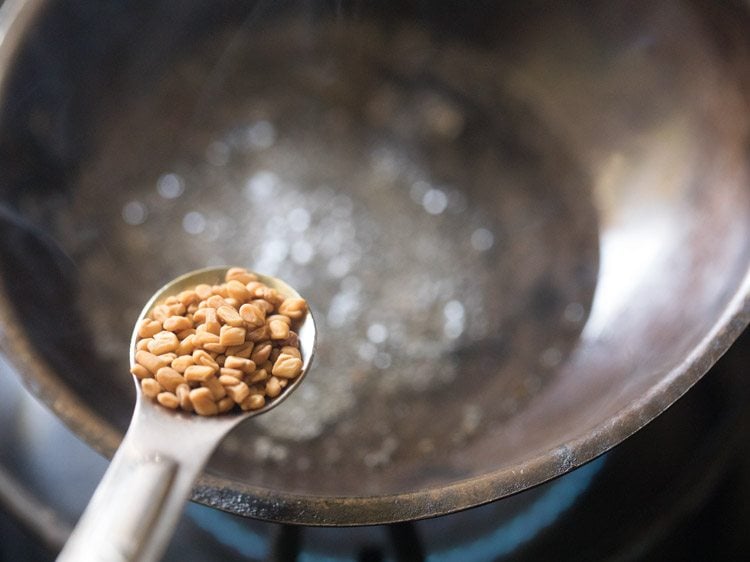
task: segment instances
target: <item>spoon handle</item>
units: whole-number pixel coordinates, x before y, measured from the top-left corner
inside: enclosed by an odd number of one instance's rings
[[[156,561],[161,557],[173,533],[193,484],[218,442],[233,424],[217,420],[213,423],[202,423],[196,440],[196,434],[189,435],[191,424],[171,413],[160,412],[161,407],[139,400],[130,426],[124,439],[82,516],[57,559],[64,562],[97,561]]]
[[[115,458],[70,538],[59,556],[59,561],[102,560],[135,560],[153,535],[154,527],[169,495],[174,494],[173,485],[178,466],[172,459],[135,459],[122,454],[120,459]]]

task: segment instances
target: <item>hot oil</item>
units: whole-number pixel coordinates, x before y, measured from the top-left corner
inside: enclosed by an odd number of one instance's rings
[[[332,468],[377,471],[398,459],[405,468],[459,452],[485,424],[498,424],[521,408],[543,387],[573,348],[589,310],[597,272],[597,227],[585,177],[527,104],[511,95],[499,70],[504,62],[447,42],[437,43],[424,31],[406,26],[390,31],[363,23],[342,26],[332,22],[307,33],[296,24],[234,29],[207,39],[146,89],[142,87],[100,127],[100,148],[86,165],[72,204],[58,215],[55,229],[81,271],[81,309],[98,340],[96,352],[126,373],[128,331],[145,296],[165,280],[197,267],[232,263],[283,278],[307,296],[318,321],[319,342],[316,362],[304,385],[282,407],[231,434],[217,455],[234,466],[230,475],[268,486],[317,484],[356,492],[356,482],[331,482],[322,477]],[[455,477],[435,470],[434,479]]]

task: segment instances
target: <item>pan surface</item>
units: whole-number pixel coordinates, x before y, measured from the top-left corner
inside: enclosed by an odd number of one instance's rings
[[[278,410],[235,430],[218,449],[194,492],[194,500],[243,515],[297,523],[345,525],[392,522],[451,512],[512,494],[569,471],[607,450],[653,419],[691,387],[738,335],[750,319],[750,185],[748,181],[750,18],[746,4],[697,2],[503,3],[309,3],[154,2],[142,7],[35,0],[5,3],[0,33],[0,338],[7,354],[27,376],[26,384],[87,442],[111,456],[126,428],[135,399],[127,367],[128,334],[142,304],[155,288],[186,270],[232,262],[284,279],[304,293],[320,321],[317,361],[304,385]]]

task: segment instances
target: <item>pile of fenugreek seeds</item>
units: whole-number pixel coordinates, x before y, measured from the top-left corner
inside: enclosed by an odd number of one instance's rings
[[[225,283],[218,285],[203,284],[169,297],[154,307],[137,329],[135,364],[130,370],[140,381],[143,394],[168,408],[185,410],[208,416],[230,411],[237,406],[246,411],[262,408],[267,400],[277,398],[289,382],[300,374],[303,365],[296,329],[307,314],[307,305],[304,299],[283,296],[276,290],[260,282],[257,276],[242,268],[232,268],[227,271]]]

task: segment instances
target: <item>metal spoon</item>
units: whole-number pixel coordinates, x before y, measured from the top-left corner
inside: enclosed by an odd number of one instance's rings
[[[207,417],[168,409],[142,396],[141,388],[136,379],[137,401],[129,428],[111,463],[58,559],[64,561],[100,560],[109,562],[123,560],[153,561],[159,559],[168,544],[194,482],[214,450],[226,434],[240,422],[268,411],[280,403],[296,389],[308,371],[315,348],[316,328],[309,310],[298,331],[303,364],[301,374],[285,388],[283,393],[258,410]],[[176,278],[156,292],[145,306],[139,317],[131,340],[130,363],[134,365],[138,324],[157,303],[169,296],[202,283],[215,284],[223,282],[227,267],[198,270]],[[295,290],[279,279],[258,274],[259,280],[286,296],[300,297]]]

